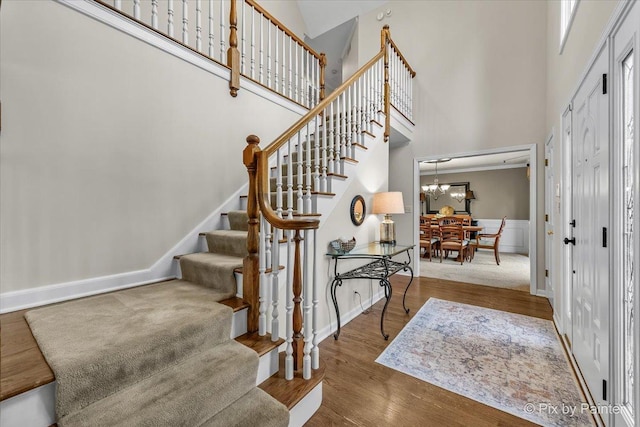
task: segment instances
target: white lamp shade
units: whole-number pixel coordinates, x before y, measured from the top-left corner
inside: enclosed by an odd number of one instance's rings
[[[402,192],[382,192],[380,193],[375,193],[373,198],[372,209],[373,214],[405,214]]]

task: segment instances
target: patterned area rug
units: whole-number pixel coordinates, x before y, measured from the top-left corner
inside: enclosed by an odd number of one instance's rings
[[[572,373],[551,321],[458,303],[431,298],[417,313],[394,340],[377,359],[378,363],[506,412],[545,426],[592,426],[592,420]]]

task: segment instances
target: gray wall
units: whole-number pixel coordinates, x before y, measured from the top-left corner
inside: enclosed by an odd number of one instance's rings
[[[469,188],[474,191],[476,199],[471,201],[470,205],[472,217],[479,219],[499,219],[506,215],[508,219],[529,220],[529,181],[526,177],[526,168],[519,168],[492,170],[438,175],[440,183],[448,183],[469,182]],[[433,183],[434,176],[424,175],[420,177],[421,186]],[[449,199],[448,203],[457,210],[464,210],[464,201],[460,202]],[[437,199],[437,203],[441,201],[442,196]]]

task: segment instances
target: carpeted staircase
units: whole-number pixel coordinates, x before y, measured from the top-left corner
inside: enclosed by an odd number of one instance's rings
[[[59,426],[287,426],[289,421],[289,413],[286,407],[256,387],[258,356],[256,352],[230,338],[233,310],[217,302],[236,295],[235,269],[242,266],[242,259],[246,252],[246,212],[229,212],[230,230],[218,230],[206,234],[209,252],[182,256],[179,261],[184,278],[73,301],[30,311],[26,316],[33,333],[57,380],[56,413]]]

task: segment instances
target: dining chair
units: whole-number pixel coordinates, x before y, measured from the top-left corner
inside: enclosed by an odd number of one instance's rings
[[[506,216],[503,218],[500,226],[498,232],[491,234],[477,234],[475,241],[471,242],[472,251],[479,249],[493,249],[495,258],[497,265],[500,265],[499,246],[500,239],[506,223]]]
[[[439,238],[437,236],[437,232],[434,232],[430,224],[420,226],[420,249],[424,248],[425,250],[423,257],[427,257],[431,262],[433,252],[438,249]]]
[[[448,251],[457,251],[459,260],[462,266],[467,255],[468,241],[464,239],[464,231],[461,219],[453,217],[445,217],[439,219],[439,240],[440,261],[442,263],[443,255],[448,256]]]

